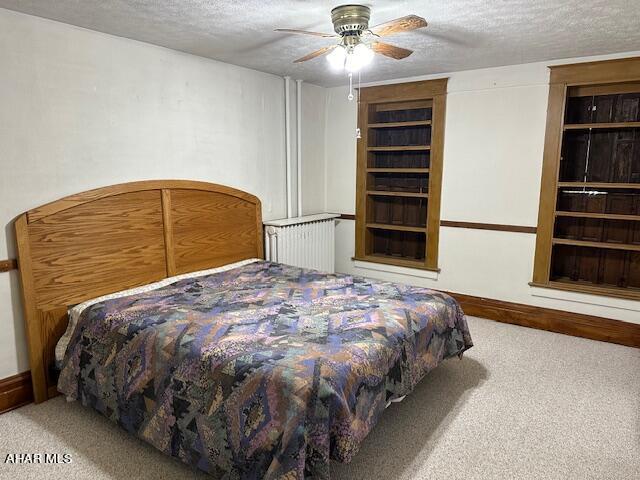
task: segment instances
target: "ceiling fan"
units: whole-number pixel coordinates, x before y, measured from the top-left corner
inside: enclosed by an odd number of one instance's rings
[[[339,39],[338,43],[317,50],[294,61],[294,63],[304,62],[323,55],[328,54],[327,58],[331,66],[335,69],[345,69],[350,72],[355,72],[370,62],[376,53],[398,60],[408,57],[413,51],[378,41],[378,38],[397,33],[404,32],[426,27],[427,23],[424,18],[414,15],[409,15],[369,28],[370,8],[366,6],[349,4],[336,7],[331,10],[331,18],[336,34],[332,34],[290,29],[275,29],[279,32]]]

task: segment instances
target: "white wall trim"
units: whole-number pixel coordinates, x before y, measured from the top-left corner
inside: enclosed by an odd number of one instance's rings
[[[328,200],[329,196],[328,191],[329,187],[328,176],[329,171],[328,160],[327,147],[329,139],[327,133],[328,131],[327,126],[329,123],[329,101],[328,90],[325,89],[324,102],[325,102],[324,129],[323,133],[325,149],[324,147],[324,186],[323,190],[324,194],[323,205],[323,209],[325,212],[328,211]]]
[[[292,183],[291,164],[291,129],[290,96],[290,76],[284,76],[284,85],[285,93],[284,97],[285,121],[285,147],[286,169],[286,181],[287,213],[287,218],[291,218],[293,216],[292,211],[292,188],[291,181]]]
[[[296,119],[296,146],[297,154],[296,158],[297,164],[297,215],[299,217],[303,216],[302,189],[302,84],[303,80],[297,78],[296,83],[296,106],[297,110]]]

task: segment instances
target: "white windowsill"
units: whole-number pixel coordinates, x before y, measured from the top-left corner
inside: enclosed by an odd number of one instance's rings
[[[623,310],[640,312],[640,302],[630,300],[607,297],[602,297],[598,295],[586,294],[578,292],[574,292],[531,286],[531,295],[537,297],[591,305]]]
[[[427,270],[423,270],[405,267],[402,267],[386,264],[377,263],[358,260],[352,260],[354,267],[358,269],[375,271],[423,278],[434,280],[438,280],[438,272]]]

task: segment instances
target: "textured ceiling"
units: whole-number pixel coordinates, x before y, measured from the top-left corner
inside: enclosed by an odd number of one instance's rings
[[[426,29],[387,37],[387,42],[415,50],[413,55],[401,62],[378,56],[363,75],[363,81],[374,81],[411,76],[581,56],[640,50],[640,0],[414,0],[404,1],[382,0],[365,3],[373,8],[370,26],[411,13],[425,17],[430,24]],[[130,38],[279,75],[287,75],[324,86],[345,84],[345,76],[330,72],[324,59],[320,58],[301,64],[291,64],[292,60],[331,43],[331,39],[274,33],[273,28],[295,28],[332,32],[329,11],[340,1],[259,0],[0,0],[2,7],[124,37]]]

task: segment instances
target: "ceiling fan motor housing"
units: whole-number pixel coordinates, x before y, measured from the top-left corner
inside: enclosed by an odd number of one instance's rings
[[[336,33],[342,35],[357,35],[369,29],[370,8],[363,5],[354,5],[350,4],[336,7],[331,11],[332,22]]]

